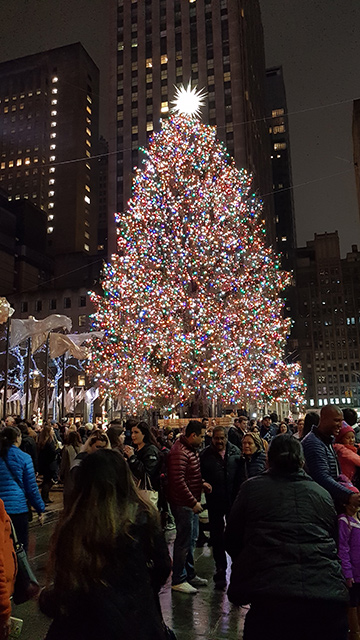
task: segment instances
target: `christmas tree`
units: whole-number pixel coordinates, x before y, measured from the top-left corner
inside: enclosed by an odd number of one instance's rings
[[[96,307],[94,327],[105,332],[105,339],[98,346],[91,363],[92,373],[103,393],[119,399],[128,408],[172,407],[202,394],[206,399],[228,402],[287,400],[298,403],[303,395],[302,375],[297,365],[286,365],[283,356],[290,321],[283,318],[281,292],[289,283],[289,276],[280,270],[278,261],[265,241],[265,231],[260,200],[251,192],[252,177],[244,170],[239,171],[216,136],[216,129],[201,123],[194,108],[189,114],[180,104],[184,91],[178,91],[177,112],[162,124],[162,129],[149,143],[143,168],[137,170],[127,211],[117,215],[118,231],[118,250],[104,270],[102,285],[103,295],[91,295]],[[196,100],[195,91],[189,92],[192,99]]]

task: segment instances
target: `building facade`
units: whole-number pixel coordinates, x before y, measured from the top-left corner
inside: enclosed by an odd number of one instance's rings
[[[258,0],[131,0],[119,0],[114,17],[116,28],[117,70],[112,82],[116,96],[116,120],[113,124],[110,152],[114,152],[109,169],[110,182],[109,205],[112,211],[123,210],[130,196],[133,168],[141,163],[141,147],[146,147],[150,136],[161,128],[161,119],[169,116],[176,86],[190,83],[207,92],[206,106],[202,111],[203,122],[217,126],[218,137],[223,141],[239,167],[244,167],[254,173],[254,185],[260,195],[264,195],[264,203],[269,239],[274,239],[269,136],[265,116],[265,66],[262,24]]]
[[[98,196],[97,164],[91,157],[97,154],[99,112],[99,70],[80,43],[71,45],[28,56],[0,64],[0,187],[7,192],[10,202],[26,198],[47,214],[47,246],[53,255],[75,252],[94,254],[97,250]]]
[[[266,92],[268,121],[271,144],[271,154],[276,240],[276,250],[281,256],[283,268],[289,270],[294,268],[296,241],[296,232],[292,182],[289,128],[285,87],[282,69],[280,66],[266,70]]]
[[[319,408],[327,404],[360,407],[360,370],[359,366],[360,314],[360,252],[355,244],[345,258],[341,260],[338,233],[315,234],[314,240],[308,241],[306,247],[297,249],[296,266],[296,282],[297,316],[293,332],[307,385],[307,406]]]

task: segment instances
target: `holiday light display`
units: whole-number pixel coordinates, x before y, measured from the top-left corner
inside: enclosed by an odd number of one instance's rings
[[[251,190],[252,178],[245,170],[238,170],[222,144],[217,140],[215,128],[201,124],[194,112],[188,113],[178,98],[177,113],[162,124],[162,129],[150,142],[143,168],[137,170],[127,211],[117,215],[118,231],[118,250],[104,270],[102,285],[103,295],[91,294],[97,308],[93,318],[93,327],[106,333],[93,352],[90,369],[103,394],[120,399],[123,405],[132,409],[158,406],[173,407],[200,394],[208,399],[229,402],[288,400],[297,404],[301,401],[304,389],[299,366],[285,364],[283,356],[290,321],[283,318],[281,292],[289,283],[289,276],[280,270],[278,261],[265,243],[265,232],[260,201]]]

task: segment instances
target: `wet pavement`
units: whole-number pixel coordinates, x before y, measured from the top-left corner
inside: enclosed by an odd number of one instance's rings
[[[237,609],[230,604],[224,591],[215,590],[213,584],[213,563],[211,549],[206,545],[196,551],[196,568],[199,575],[208,579],[208,586],[199,588],[198,593],[193,595],[188,595],[172,592],[170,578],[162,590],[160,596],[164,620],[174,631],[178,640],[241,640],[246,608]],[[41,528],[37,521],[36,515],[30,526],[29,556],[36,575],[41,585],[45,585],[47,559],[51,534],[55,525],[59,511],[62,506],[62,494],[60,490],[50,493],[54,502],[47,510],[45,523]],[[51,621],[39,611],[36,602],[29,602],[19,606],[14,606],[12,615],[24,620],[21,640],[43,640]],[[169,532],[167,536],[171,553],[175,532]]]

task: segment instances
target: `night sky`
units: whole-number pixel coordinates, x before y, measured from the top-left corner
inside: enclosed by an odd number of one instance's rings
[[[267,66],[283,65],[290,116],[290,130],[298,246],[302,246],[316,233],[339,230],[343,255],[355,243],[360,243],[360,227],[352,160],[352,100],[360,96],[360,0],[260,0],[264,25]],[[101,132],[107,136],[106,107],[110,19],[108,14],[109,0],[1,0],[0,5],[1,38],[0,43],[0,62],[78,41],[82,42],[99,67],[102,75],[101,88]]]

